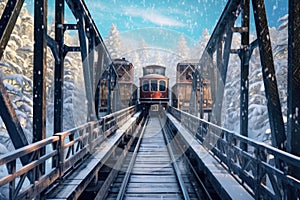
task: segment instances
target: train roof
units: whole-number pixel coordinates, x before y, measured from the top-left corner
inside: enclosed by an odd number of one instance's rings
[[[164,68],[165,70],[166,67],[158,65],[149,65],[147,66],[142,67],[145,68]]]
[[[149,74],[147,75],[146,75],[140,78],[140,79],[144,78],[149,79],[153,78],[160,79],[168,79],[168,77],[158,74]]]
[[[129,61],[124,58],[115,58],[117,59],[113,59],[112,62],[116,64],[131,64]]]

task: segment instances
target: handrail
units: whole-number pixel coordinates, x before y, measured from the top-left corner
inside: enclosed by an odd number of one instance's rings
[[[6,166],[8,170],[8,175],[0,178],[0,187],[7,188],[9,191],[9,199],[30,199],[34,198],[46,189],[52,184],[74,168],[79,163],[94,152],[95,146],[100,144],[107,136],[106,132],[109,131],[111,135],[115,132],[111,129],[115,130],[129,119],[134,113],[136,107],[133,106],[101,118],[101,120],[89,122],[78,127],[64,132],[58,133],[53,136],[41,141],[29,145],[0,156],[0,166]],[[32,161],[25,166],[21,166],[20,159],[29,155],[33,157]],[[47,163],[44,174],[39,174],[40,168],[42,163]],[[33,183],[26,177],[28,176],[32,177]],[[44,155],[40,152],[46,150]]]
[[[197,117],[169,106],[168,110],[179,122],[185,122],[180,124],[183,126],[193,134],[195,138],[201,141],[202,145],[222,163],[228,167],[228,171],[235,175],[241,180],[241,184],[245,184],[251,189],[250,193],[257,198],[284,198],[286,187],[293,187],[300,193],[300,180],[287,174],[289,165],[295,167],[300,166],[300,158],[287,152],[281,150],[264,143],[256,141],[220,127]],[[247,152],[242,150],[240,147],[241,144],[247,144],[249,148]],[[282,164],[280,169],[276,167],[275,160],[279,160]]]

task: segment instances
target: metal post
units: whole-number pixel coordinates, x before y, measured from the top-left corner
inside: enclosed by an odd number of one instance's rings
[[[289,33],[288,46],[288,112],[287,137],[287,151],[297,156],[300,156],[300,128],[299,124],[300,120],[300,85],[300,32],[300,0],[289,0],[289,21],[288,29]],[[300,168],[289,166],[289,173],[294,177],[300,179]],[[292,189],[288,189],[288,199],[297,199],[297,192]]]
[[[108,90],[107,103],[107,114],[110,114],[111,112],[111,74],[112,76],[111,72],[112,74],[111,69],[111,65],[108,70],[107,85]]]
[[[215,122],[217,125],[221,125],[221,112],[222,108],[223,96],[224,84],[221,77],[222,60],[223,56],[223,35],[219,35],[218,41],[216,45],[217,45],[216,52],[216,91],[214,101],[215,118]]]
[[[34,58],[33,81],[33,142],[41,141],[46,138],[46,77],[45,79],[47,65],[46,61],[47,45],[47,7],[48,3],[47,0],[35,0],[34,9]],[[36,172],[37,177],[36,178],[45,173],[45,163],[41,164],[37,173]],[[42,148],[38,157],[44,156],[45,152],[45,148]]]
[[[46,68],[47,64],[46,61],[47,43],[46,39],[47,33],[47,1],[43,0],[35,0],[34,13],[34,58],[33,81],[33,137],[33,141],[36,142],[46,138],[46,77],[45,79],[46,72]]]
[[[244,136],[248,137],[248,110],[249,82],[249,78],[248,80],[249,72],[249,39],[249,16],[250,4],[249,0],[243,0],[241,6],[242,4],[242,27],[243,31],[241,33],[241,50],[239,55],[241,60],[241,65],[240,96],[240,134]],[[245,151],[247,151],[247,145],[244,143],[241,144],[241,149]]]
[[[55,87],[54,92],[55,90],[54,97],[54,133],[62,132],[63,130],[63,95],[64,73],[64,25],[63,27],[64,21],[64,6],[65,4],[64,0],[56,0],[55,5],[55,41],[57,42],[58,54],[58,59],[55,59],[55,66],[54,87]]]
[[[285,148],[285,144],[286,138],[281,109],[277,84],[274,66],[273,56],[268,26],[265,8],[264,0],[253,0],[252,3],[254,11],[254,16],[259,47],[260,51],[260,55],[262,68],[263,78],[267,103],[269,118],[270,125],[272,136],[272,140],[273,146],[274,146],[282,150],[286,149]]]
[[[87,120],[90,121],[96,119],[95,116],[96,116],[95,113],[94,107],[95,109],[94,103],[92,87],[92,84],[93,80],[91,80],[90,65],[89,61],[87,60],[88,58],[88,46],[86,41],[87,37],[86,32],[86,25],[85,20],[83,15],[82,14],[78,20],[78,29],[80,44],[81,50],[81,54],[83,66],[84,78],[85,84],[86,94],[88,105],[88,115]]]

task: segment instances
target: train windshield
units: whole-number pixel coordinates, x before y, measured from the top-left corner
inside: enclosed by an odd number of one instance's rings
[[[148,80],[144,80],[143,83],[142,88],[144,92],[149,92],[149,81]]]
[[[157,80],[151,80],[151,91],[157,91],[158,87],[157,89]]]
[[[163,80],[162,79],[159,83],[159,91],[160,91],[162,92],[166,90],[166,82]]]

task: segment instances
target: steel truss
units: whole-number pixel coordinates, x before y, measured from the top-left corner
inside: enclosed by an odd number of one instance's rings
[[[259,47],[265,92],[267,102],[268,112],[272,136],[272,145],[280,149],[285,150],[286,137],[282,115],[275,72],[271,45],[265,8],[263,0],[253,0],[252,5],[254,12],[255,25],[258,38],[250,44],[249,40],[250,24],[249,20],[250,16],[250,0],[230,0],[227,4],[214,30],[210,39],[200,60],[200,65],[202,68],[206,66],[210,67],[213,72],[212,75],[212,83],[216,83],[212,88],[213,96],[215,96],[214,107],[214,113],[221,113],[222,105],[222,101],[224,94],[224,88],[226,81],[228,63],[230,54],[238,54],[241,61],[241,65],[240,114],[240,131],[241,135],[248,136],[248,107],[249,85],[249,63],[253,50],[257,47]],[[241,49],[231,49],[232,35],[236,32],[241,34]],[[219,115],[213,116],[214,123],[221,125],[221,116]],[[239,16],[241,14],[241,27],[235,27],[235,23]],[[240,147],[246,151],[247,146]]]
[[[42,0],[35,0],[34,5],[34,57],[33,80],[33,142],[39,141],[45,139],[46,135],[46,80],[45,76],[47,67],[46,60],[47,45],[51,50],[55,61],[54,84],[55,82],[54,111],[54,133],[63,131],[63,96],[64,58],[70,52],[79,52],[82,58],[85,86],[88,103],[88,111],[89,115],[87,121],[96,120],[95,95],[95,89],[102,73],[106,70],[112,73],[115,72],[114,67],[108,51],[98,30],[83,0],[56,0],[55,5],[55,38],[51,38],[47,33],[47,17],[48,1]],[[26,138],[7,93],[2,80],[0,78],[0,102],[1,106],[0,113],[6,127],[16,149],[27,145],[30,143]],[[21,10],[24,0],[10,0],[6,6],[0,20],[0,59],[4,51]],[[78,31],[80,46],[68,46],[64,41],[64,35],[66,30],[73,30]],[[77,24],[68,24],[64,23],[65,4],[67,4],[76,19]],[[95,52],[99,53],[95,59]],[[116,76],[109,73],[107,74],[111,76]],[[109,90],[114,89],[110,86]]]
[[[287,132],[285,129],[282,115],[276,78],[273,57],[265,8],[264,0],[252,0],[252,4],[257,35],[257,39],[249,44],[249,39],[250,25],[249,21],[250,15],[250,0],[230,0],[227,4],[214,30],[210,39],[200,60],[200,71],[204,66],[209,67],[213,70],[212,79],[215,84],[212,88],[213,96],[215,96],[214,107],[214,113],[221,113],[222,105],[222,101],[224,94],[224,86],[226,82],[227,70],[229,55],[234,53],[239,55],[241,62],[240,117],[240,134],[247,137],[248,135],[248,107],[249,85],[249,63],[253,50],[257,47],[259,47],[265,93],[267,99],[267,103],[270,127],[271,129],[272,145],[277,148],[291,153],[298,156],[300,155],[300,128],[299,124],[300,118],[299,114],[300,102],[300,72],[299,68],[300,56],[300,2],[295,0],[289,0],[289,41],[288,48],[289,52],[288,59],[288,116]],[[231,49],[232,36],[235,31],[241,34],[241,48],[236,50]],[[293,177],[299,177],[300,172],[300,168],[290,167],[289,172]],[[212,117],[215,124],[221,124],[221,116],[217,115]],[[234,27],[235,22],[240,14],[241,16],[241,27]],[[289,189],[289,197],[295,197],[296,193]],[[280,160],[276,160],[277,167],[282,168]],[[242,144],[241,148],[247,151],[247,144]]]

